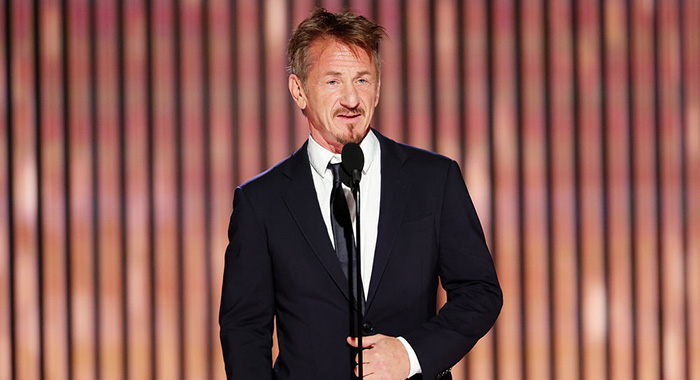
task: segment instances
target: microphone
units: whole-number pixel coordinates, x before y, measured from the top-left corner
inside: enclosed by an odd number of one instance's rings
[[[360,380],[363,376],[363,358],[362,329],[365,310],[365,303],[361,272],[361,238],[360,215],[360,188],[359,183],[361,179],[364,162],[364,155],[360,147],[357,143],[350,142],[344,145],[341,155],[342,160],[340,173],[341,181],[351,188],[355,199],[355,220],[356,234],[355,238],[356,242],[355,248],[351,254],[350,262],[356,265],[350,265],[349,278],[349,285],[354,296],[353,298],[356,303],[354,319],[358,345],[357,355],[358,361],[358,373]],[[352,316],[353,310],[352,300],[349,311]]]
[[[352,142],[345,144],[341,154],[342,163],[341,161],[341,181],[353,190],[358,185],[361,179],[364,162],[364,155],[360,147],[357,143]]]

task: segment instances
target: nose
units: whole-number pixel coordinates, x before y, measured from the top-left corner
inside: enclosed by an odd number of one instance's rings
[[[349,109],[353,109],[359,107],[359,98],[357,90],[353,83],[345,86],[343,90],[342,96],[340,100],[340,104],[344,107]]]

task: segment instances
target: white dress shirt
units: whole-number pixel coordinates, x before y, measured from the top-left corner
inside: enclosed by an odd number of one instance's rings
[[[368,296],[377,238],[381,191],[381,154],[379,141],[371,129],[360,144],[365,160],[360,183],[361,241],[361,274],[365,297]],[[332,245],[334,241],[330,212],[330,198],[333,185],[333,174],[328,167],[328,163],[341,163],[341,155],[332,153],[317,143],[310,135],[309,142],[307,146],[313,180],[321,211]],[[410,361],[410,376],[421,372],[420,365],[413,349],[403,337],[397,337],[407,350]],[[356,237],[355,224],[355,202],[351,190],[343,184],[343,188],[353,224],[352,227]]]

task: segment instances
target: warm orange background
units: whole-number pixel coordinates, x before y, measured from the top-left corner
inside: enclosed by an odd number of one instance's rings
[[[224,379],[216,324],[227,226],[234,187],[288,155],[303,142],[309,130],[287,93],[284,46],[291,30],[317,3],[336,11],[348,5],[387,27],[381,105],[374,125],[391,138],[444,153],[460,162],[485,229],[505,293],[505,306],[496,326],[454,371],[456,379],[548,380],[700,379],[700,0],[649,1],[601,0],[327,1],[135,0],[1,0],[0,5],[0,319],[0,379]]]

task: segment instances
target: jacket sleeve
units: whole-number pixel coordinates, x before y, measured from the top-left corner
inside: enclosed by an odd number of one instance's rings
[[[274,297],[271,262],[267,247],[264,225],[256,214],[243,189],[239,187],[235,190],[233,210],[228,231],[229,242],[225,255],[224,276],[219,315],[220,335],[227,377],[229,379],[272,379],[272,360],[271,355],[274,306]]]
[[[430,379],[459,361],[493,325],[502,307],[502,293],[491,256],[486,245],[484,234],[457,163],[452,161],[447,173],[438,228],[438,267],[441,283],[447,294],[447,301],[435,317],[404,336],[416,352],[423,372],[423,378]]]

